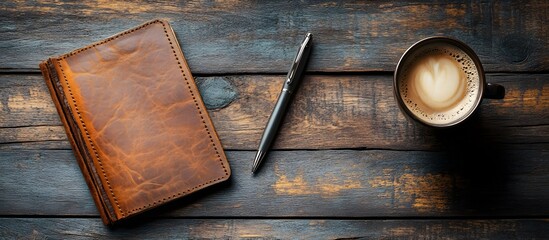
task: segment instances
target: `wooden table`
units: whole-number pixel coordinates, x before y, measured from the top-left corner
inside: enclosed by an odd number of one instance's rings
[[[194,1],[178,3],[99,1],[63,1],[32,3],[21,1],[1,1],[0,7],[0,238],[283,238],[314,239],[337,238],[399,238],[514,239],[547,238],[549,233],[549,5],[547,1],[450,2],[436,3],[385,1],[346,3],[338,1],[295,2],[291,1]],[[166,18],[172,23],[228,156],[233,172],[231,182],[204,191],[156,210],[130,224],[111,229],[103,226],[73,154],[38,67],[40,61],[104,38],[154,18]],[[485,100],[471,121],[460,127],[444,131],[428,129],[410,123],[399,110],[392,95],[392,75],[401,54],[416,41],[434,34],[455,37],[470,45],[478,54],[487,72],[487,81],[505,85],[507,94],[504,100]],[[295,97],[272,151],[255,177],[250,172],[256,146],[299,43],[307,31],[313,32],[315,46],[305,78]]]

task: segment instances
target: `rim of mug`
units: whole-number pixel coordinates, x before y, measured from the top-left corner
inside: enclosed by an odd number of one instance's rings
[[[417,41],[408,48],[401,56],[397,64],[393,78],[393,83],[394,95],[398,103],[399,108],[404,112],[406,116],[411,118],[420,123],[427,126],[441,128],[453,126],[457,125],[467,119],[476,111],[482,100],[486,83],[484,70],[479,58],[472,48],[460,40],[451,37],[443,36],[432,36]],[[449,123],[439,124],[422,120],[413,113],[406,105],[401,97],[398,85],[398,78],[399,70],[405,59],[411,55],[415,50],[428,44],[437,43],[437,42],[448,43],[453,46],[455,46],[466,53],[473,61],[479,73],[479,93],[474,105],[466,115],[462,116],[456,120]]]

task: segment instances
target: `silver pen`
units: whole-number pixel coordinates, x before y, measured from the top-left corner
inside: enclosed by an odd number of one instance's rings
[[[276,135],[278,128],[282,121],[292,94],[299,84],[310,54],[312,46],[312,33],[307,33],[292,64],[276,104],[266,126],[259,144],[257,153],[253,162],[252,173],[255,173],[263,160],[270,146]]]

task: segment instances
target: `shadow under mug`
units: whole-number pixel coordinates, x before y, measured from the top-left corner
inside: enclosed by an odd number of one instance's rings
[[[502,85],[486,83],[484,70],[478,57],[472,49],[464,43],[453,38],[436,36],[423,39],[415,43],[409,48],[404,53],[400,59],[395,70],[393,82],[394,94],[399,107],[408,118],[427,126],[440,128],[454,126],[468,119],[477,109],[483,98],[498,99],[502,99],[505,94],[505,90]],[[463,72],[458,72],[462,78],[463,84],[462,95],[459,101],[443,110],[439,109],[430,109],[426,103],[422,102],[420,94],[426,94],[423,88],[414,88],[418,83],[411,83],[410,78],[418,79],[418,70],[413,70],[416,63],[421,61],[433,54],[436,55],[446,56],[447,62],[454,61],[455,68]],[[434,62],[434,68],[441,67],[434,60],[426,64],[430,64]],[[428,76],[427,81],[437,80]],[[411,87],[407,84],[415,84]],[[439,94],[435,92],[427,94]],[[452,87],[458,86],[454,84]]]

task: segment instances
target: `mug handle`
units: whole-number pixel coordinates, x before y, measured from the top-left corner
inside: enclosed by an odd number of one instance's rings
[[[487,83],[487,85],[486,89],[484,93],[484,98],[493,99],[503,99],[505,95],[505,88],[501,85],[497,84]]]

